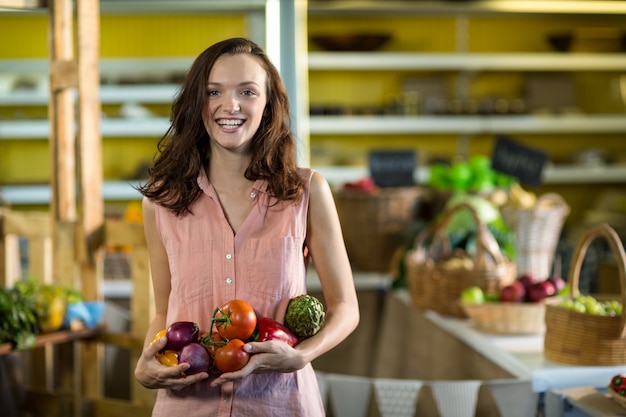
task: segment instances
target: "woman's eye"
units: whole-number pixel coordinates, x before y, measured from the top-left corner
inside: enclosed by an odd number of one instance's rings
[[[208,90],[207,93],[208,96],[214,96],[218,95],[218,92],[215,90]]]
[[[250,96],[256,95],[256,93],[254,91],[250,90],[244,90],[242,93],[243,95]]]

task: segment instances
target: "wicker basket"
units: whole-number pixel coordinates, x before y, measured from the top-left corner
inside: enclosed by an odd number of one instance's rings
[[[458,302],[461,293],[466,287],[477,286],[490,293],[495,293],[516,279],[516,264],[502,256],[497,242],[484,223],[480,221],[474,209],[466,203],[461,203],[448,208],[440,220],[418,234],[414,247],[405,257],[407,284],[414,306],[419,309],[429,309],[442,314],[461,317],[467,317]],[[464,253],[454,253],[450,247],[449,240],[445,229],[453,214],[460,210],[469,210],[476,225],[476,251],[471,255]],[[472,261],[468,265],[452,268],[450,260],[464,259]],[[426,248],[425,244],[431,237],[430,246]]]
[[[487,302],[480,304],[472,304],[462,303],[460,304],[464,312],[472,321],[477,329],[486,333],[508,335],[541,334],[545,329],[544,319],[545,313],[545,307],[543,303],[519,303],[497,302]]]
[[[352,266],[355,270],[373,272],[390,272],[393,255],[403,243],[404,235],[409,225],[414,219],[415,207],[423,190],[418,187],[393,187],[381,189],[375,193],[364,191],[348,189],[335,190],[335,199],[339,217],[343,230],[346,247]]]
[[[564,299],[557,299],[547,300],[545,317],[546,329],[544,340],[544,356],[548,359],[562,363],[574,365],[613,366],[626,364],[626,308],[620,316],[606,316],[587,314],[564,308],[556,305]],[[570,285],[570,297],[574,298],[578,293],[579,273],[588,247],[595,238],[602,237],[606,238],[617,262],[621,294],[612,296],[602,295],[593,295],[598,301],[617,299],[625,306],[626,268],[626,258],[622,242],[616,232],[606,224],[602,224],[591,229],[584,234],[575,249],[568,278]]]
[[[562,197],[555,193],[548,193],[539,197],[534,207],[525,209],[502,206],[501,211],[504,220],[514,232],[516,249],[516,260],[518,275],[531,274],[541,280],[548,278],[552,271],[552,266],[556,249],[563,224],[570,211],[569,207]]]

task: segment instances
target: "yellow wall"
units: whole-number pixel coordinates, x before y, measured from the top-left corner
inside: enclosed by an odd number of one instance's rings
[[[101,20],[101,57],[194,57],[211,44],[227,37],[247,35],[246,20],[243,15],[222,14],[218,16],[205,14],[191,15],[176,14],[172,15],[102,15]],[[45,183],[49,180],[50,162],[47,140],[19,140],[1,139],[0,144],[0,184],[10,184]],[[46,14],[21,14],[5,13],[0,16],[0,59],[47,58],[47,38],[48,22]],[[135,171],[143,162],[150,161],[156,150],[157,137],[105,138],[103,142],[103,166],[105,179],[131,179]],[[0,107],[0,120],[7,118],[47,118],[47,109],[42,106],[21,106],[17,107]],[[169,106],[158,106],[159,114],[169,115]],[[106,113],[115,112],[114,106],[102,106]]]

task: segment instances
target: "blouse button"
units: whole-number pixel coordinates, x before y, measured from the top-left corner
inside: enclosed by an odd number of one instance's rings
[[[255,192],[251,192],[250,194],[250,198],[254,199],[255,197],[256,199],[256,194]]]
[[[226,279],[226,283],[228,284],[232,284],[233,281],[231,277],[227,277]]]
[[[226,253],[226,259],[230,260],[232,258],[232,254],[228,253],[227,255]]]

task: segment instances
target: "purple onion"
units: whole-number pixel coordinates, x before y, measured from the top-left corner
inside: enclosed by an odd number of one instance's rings
[[[191,343],[199,341],[199,327],[195,322],[185,321],[180,321],[171,324],[166,331],[167,343],[165,349],[168,350],[180,351],[187,345]]]
[[[179,363],[187,363],[191,366],[185,372],[186,375],[192,375],[201,372],[208,372],[212,366],[212,359],[206,348],[199,343],[195,342],[182,347],[179,357]]]

